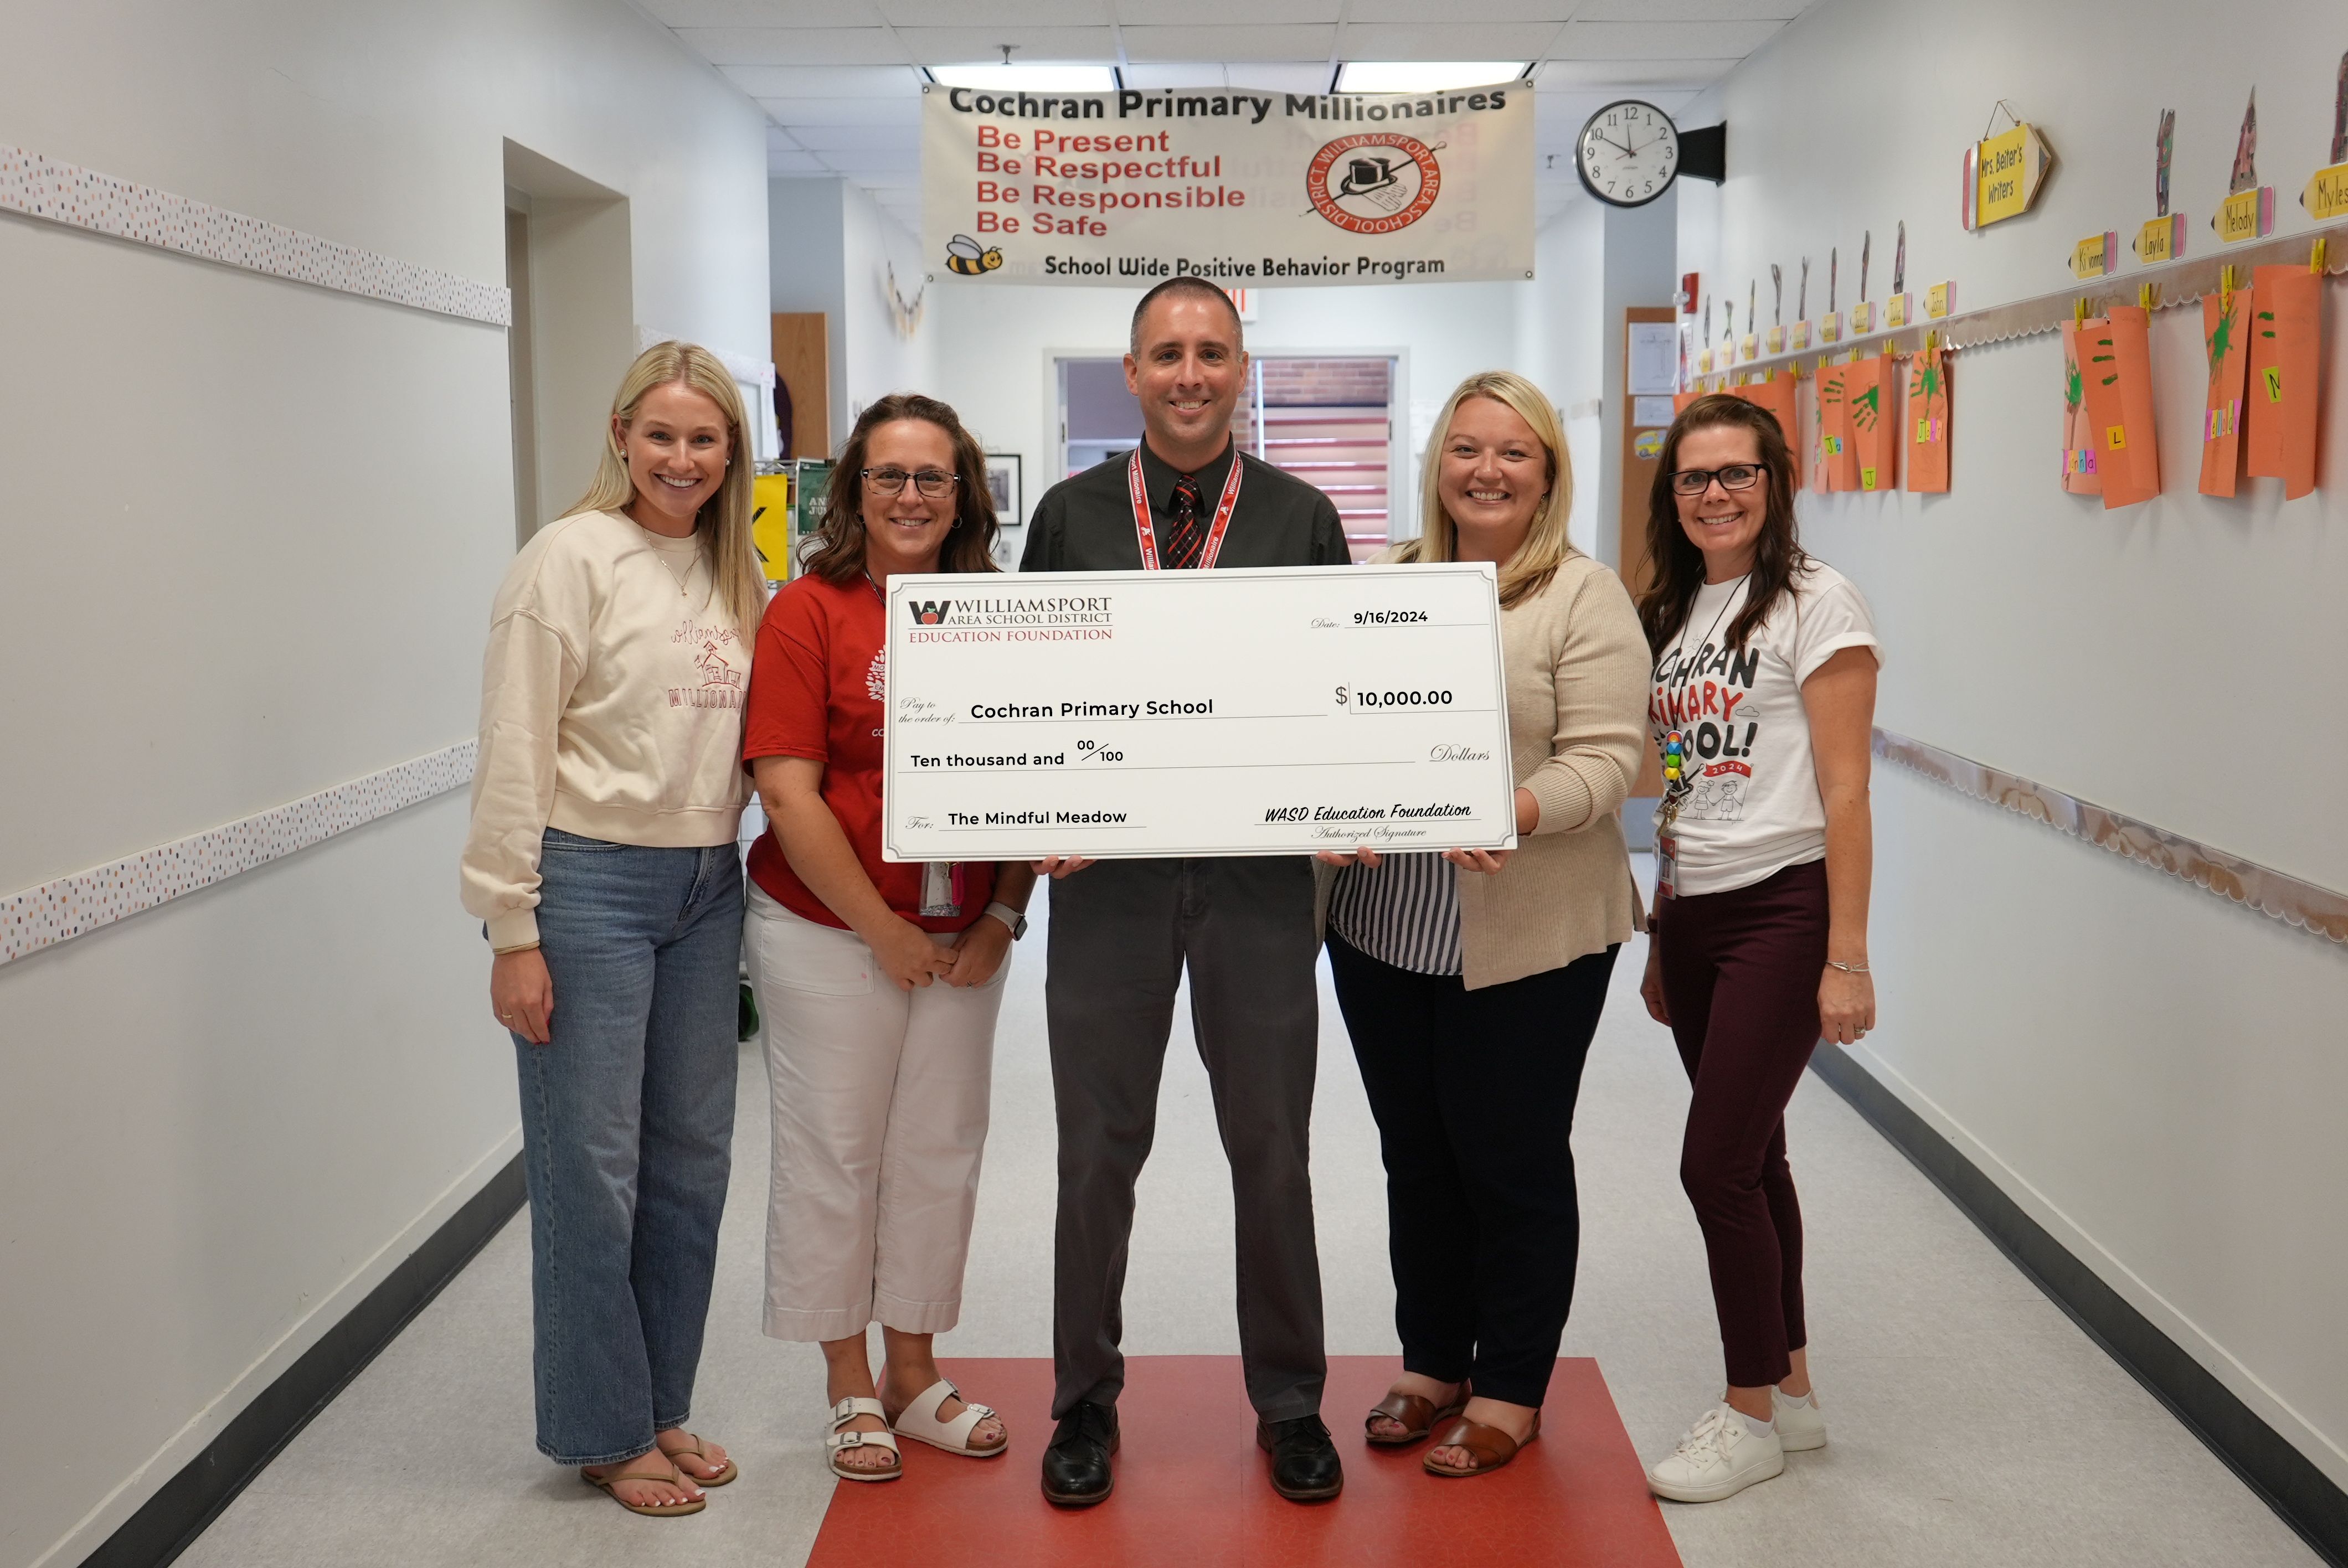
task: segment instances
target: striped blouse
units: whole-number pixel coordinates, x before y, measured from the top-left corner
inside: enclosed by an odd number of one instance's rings
[[[1428,975],[1457,976],[1463,973],[1463,949],[1457,869],[1437,853],[1386,854],[1376,869],[1355,864],[1345,866],[1335,878],[1329,905],[1329,923],[1349,944],[1371,958],[1402,969]]]

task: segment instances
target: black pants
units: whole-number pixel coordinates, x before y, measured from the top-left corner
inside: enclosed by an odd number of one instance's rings
[[[1378,1128],[1387,1176],[1391,1262],[1405,1369],[1446,1383],[1471,1380],[1478,1395],[1530,1408],[1542,1404],[1570,1307],[1578,1256],[1580,1214],[1570,1137],[1581,1081],[1618,948],[1588,955],[1560,968],[1470,991],[1459,978],[1414,974],[1367,957],[1333,932],[1327,940],[1336,989]]]
[[[1046,1009],[1059,1145],[1054,1296],[1055,1418],[1083,1401],[1114,1404],[1124,1386],[1121,1305],[1138,1177],[1153,1143],[1158,1097],[1178,986],[1188,968],[1194,1035],[1209,1077],[1235,1200],[1239,1335],[1247,1391],[1260,1419],[1280,1421],[1318,1412],[1325,1375],[1323,1308],[1309,1173],[1309,1125],[1319,1048],[1312,868],[1302,857],[1105,861],[1051,886]]]
[[[1818,987],[1826,958],[1828,906],[1825,864],[1822,860],[1785,868],[1758,883],[1727,892],[1674,898],[1662,905],[1658,936],[1662,980],[1675,1040],[1693,1086],[1680,1171],[1704,1238],[1729,1385],[1752,1389],[1783,1381],[1790,1371],[1789,1351],[1807,1346],[1802,1275],[1803,1235],[1799,1204],[1787,1157],[1784,1115],[1819,1037]]]

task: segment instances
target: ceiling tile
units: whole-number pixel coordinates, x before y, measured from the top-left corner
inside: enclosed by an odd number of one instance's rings
[[[1741,58],[1761,46],[1784,25],[1777,21],[1711,22],[1576,22],[1569,23],[1549,53],[1561,59],[1610,60],[1661,60]]]
[[[890,23],[903,26],[968,26],[979,19],[990,27],[1072,26],[1106,25],[1114,19],[1109,0],[986,0],[983,5],[973,5],[970,0],[870,0]]]
[[[1326,93],[1330,88],[1334,71],[1326,59],[1293,62],[1234,63],[1225,72],[1230,85],[1235,88],[1302,94]]]
[[[767,128],[767,143],[770,149],[798,149],[802,145],[787,129],[770,123]]]
[[[1447,0],[1442,8],[1447,26],[1461,23],[1478,24],[1544,22],[1556,26],[1581,13],[1575,0]],[[1423,0],[1354,0],[1345,16],[1352,23],[1424,24],[1430,11]]]
[[[915,61],[926,65],[999,62],[999,44],[1014,45],[1017,63],[1107,63],[1117,59],[1115,40],[1109,26],[905,27],[896,33]]]
[[[881,17],[871,0],[642,0],[643,7],[672,28],[767,27],[786,26],[850,26],[880,25]]]
[[[1186,60],[1219,56],[1225,60],[1292,61],[1318,55],[1325,58],[1334,44],[1335,24],[1281,24],[1277,25],[1170,26],[1127,26],[1120,31],[1129,60]]]
[[[803,124],[837,126],[865,125],[917,126],[921,120],[920,97],[909,96],[880,98],[826,97],[765,97],[756,100],[773,122],[786,126]]]
[[[1571,148],[1591,113],[1626,95],[1619,88],[1596,89],[1578,87],[1571,91],[1542,91],[1537,95],[1536,143],[1543,147]],[[1696,96],[1693,91],[1640,88],[1636,96],[1673,117]]]
[[[1575,20],[1630,22],[1717,22],[1790,19],[1808,8],[1816,0],[1587,0],[1573,10]]]
[[[770,175],[819,175],[830,172],[813,154],[801,151],[791,151],[770,147],[767,155],[767,166]]]
[[[1336,54],[1343,60],[1376,60],[1472,61],[1538,59],[1550,53],[1560,28],[1551,23],[1362,24],[1348,23],[1341,29]]]
[[[1121,69],[1122,79],[1128,87],[1146,91],[1186,87],[1221,87],[1228,85],[1226,68],[1222,64],[1189,62],[1147,62],[1128,64]]]
[[[829,169],[839,173],[891,173],[918,174],[920,160],[918,152],[887,149],[838,149],[815,155]]]
[[[1344,0],[1114,0],[1117,19],[1129,26],[1287,25],[1337,22],[1343,15]]]
[[[688,46],[718,66],[796,66],[906,64],[907,53],[886,28],[875,27],[743,27],[676,29],[676,34]]]
[[[724,67],[721,74],[752,97],[899,98],[918,101],[922,78],[920,72],[909,65],[848,67],[784,66],[738,66]]]
[[[888,150],[918,153],[922,133],[919,126],[817,126],[802,125],[792,128],[792,137],[805,149],[816,152],[872,150]]]
[[[1660,60],[1550,60],[1541,67],[1535,82],[1542,91],[1581,91],[1592,89],[1661,87],[1676,88],[1699,88],[1717,80],[1740,62],[1735,58]]]

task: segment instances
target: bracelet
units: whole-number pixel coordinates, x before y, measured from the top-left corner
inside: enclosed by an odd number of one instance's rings
[[[1869,966],[1863,963],[1854,965],[1828,959],[1827,963],[1829,968],[1849,974],[1867,975],[1871,972]]]

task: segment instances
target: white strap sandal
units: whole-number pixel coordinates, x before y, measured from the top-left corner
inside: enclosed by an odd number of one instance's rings
[[[911,1402],[891,1424],[895,1434],[918,1440],[947,1452],[966,1457],[988,1458],[999,1456],[1008,1449],[1007,1433],[991,1446],[973,1446],[970,1436],[981,1422],[997,1415],[991,1407],[965,1400],[965,1409],[950,1422],[939,1421],[937,1412],[946,1399],[962,1398],[954,1385],[942,1378]]]
[[[883,1408],[876,1398],[843,1397],[833,1408],[829,1424],[829,1433],[825,1440],[829,1467],[835,1475],[850,1481],[883,1481],[895,1480],[902,1473],[901,1457],[894,1435],[890,1431],[843,1430],[847,1423],[860,1415],[886,1419]],[[891,1461],[882,1467],[869,1467],[843,1464],[842,1459],[847,1450],[873,1446],[889,1450]]]

